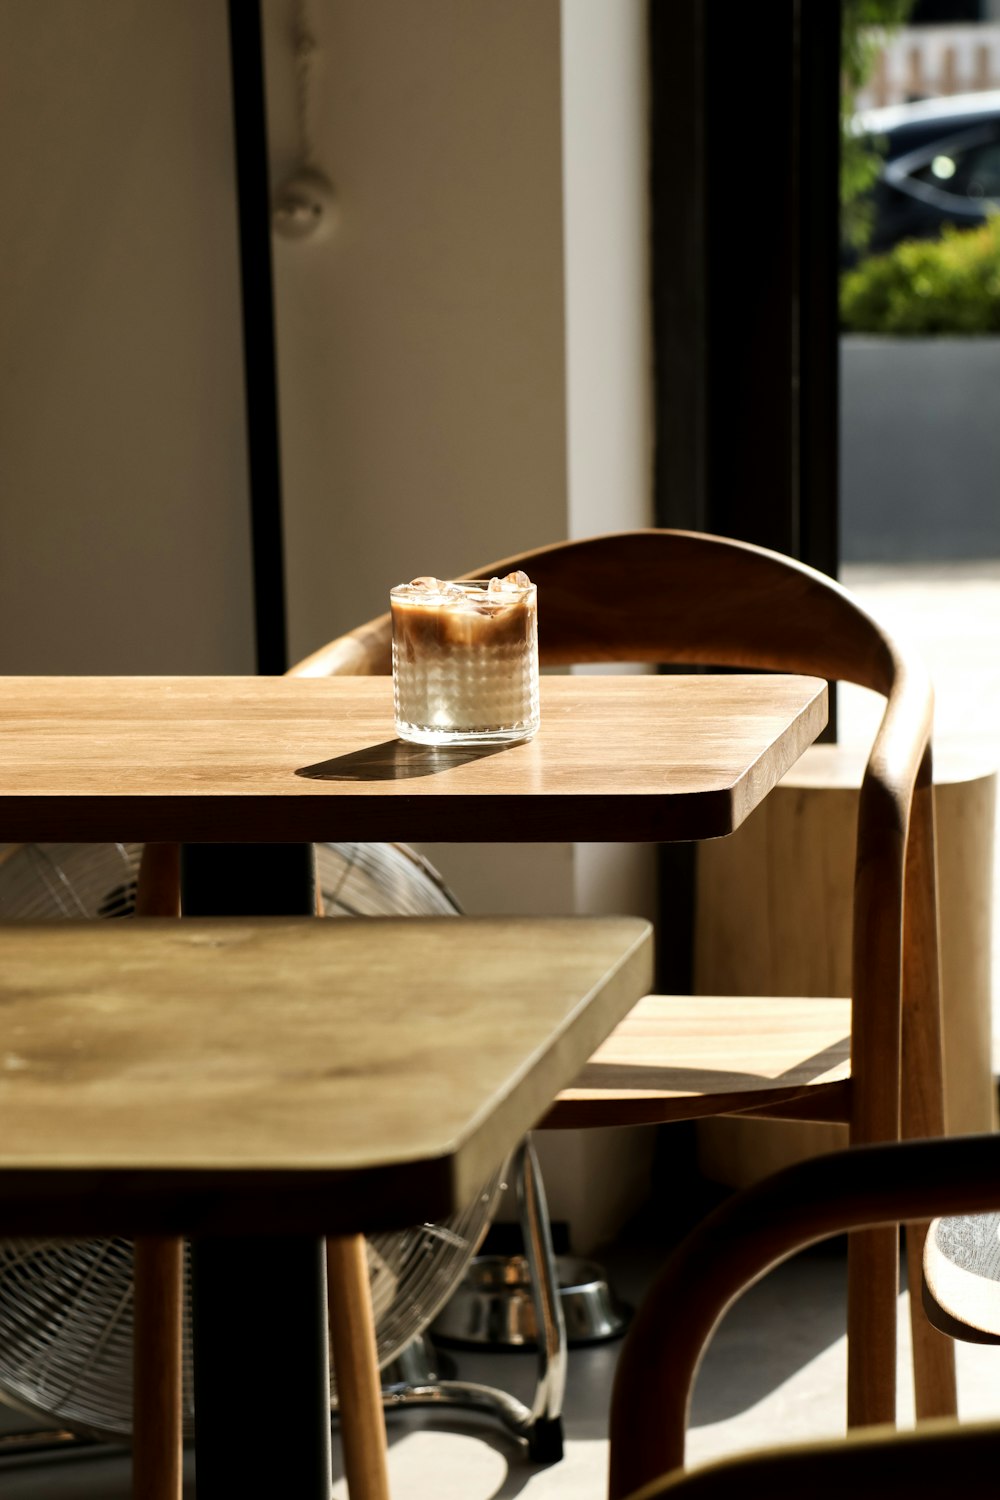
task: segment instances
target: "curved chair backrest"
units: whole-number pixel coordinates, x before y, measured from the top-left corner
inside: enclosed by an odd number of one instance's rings
[[[619,662],[710,664],[809,673],[855,682],[888,696],[899,667],[894,646],[882,630],[839,585],[812,569],[766,549],[713,536],[668,530],[645,530],[559,543],[507,558],[463,575],[485,578],[523,567],[539,588],[539,646],[542,665]],[[340,637],[291,669],[294,675],[385,675],[391,671],[391,629],[388,613]]]
[[[698,533],[650,529],[558,543],[504,559],[463,575],[486,578],[522,568],[539,587],[539,654],[543,665],[626,662],[723,666],[807,674],[855,683],[885,696],[888,703],[866,767],[859,808],[853,942],[854,1126],[862,1139],[892,1139],[898,1133],[899,1093],[886,1083],[899,1071],[904,893],[913,902],[905,964],[912,981],[937,1001],[937,948],[930,743],[933,697],[928,675],[838,583],[801,563],[750,544]],[[291,669],[298,675],[380,675],[391,671],[391,620],[384,614],[334,641]],[[938,1130],[933,1111],[919,1133]],[[915,800],[919,811],[909,840]]]

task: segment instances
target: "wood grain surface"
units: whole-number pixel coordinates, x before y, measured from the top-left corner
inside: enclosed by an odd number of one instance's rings
[[[381,1228],[442,1216],[465,1204],[651,982],[649,925],[636,918],[438,919],[196,919],[0,926],[0,1233],[232,1232],[267,1229],[322,1233]]]
[[[535,740],[494,751],[428,748],[404,744],[393,736],[390,681],[352,678],[13,678],[0,680],[4,710],[0,749],[0,838],[42,840],[310,841],[327,839],[664,841],[724,835],[739,825],[820,731],[826,719],[826,685],[817,679],[778,675],[551,677],[542,681],[542,727]]]

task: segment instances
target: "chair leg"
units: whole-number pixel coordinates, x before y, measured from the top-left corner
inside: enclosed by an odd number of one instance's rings
[[[334,1237],[326,1241],[327,1281],[331,1351],[336,1379],[339,1421],[345,1473],[351,1500],[390,1500],[386,1459],[387,1444],[380,1374],[376,1357],[375,1327],[364,1235]],[[316,881],[315,916],[325,916],[323,893]]]
[[[847,1421],[850,1427],[896,1422],[896,1326],[897,1318],[899,1233],[895,1226],[854,1232],[849,1236],[847,1319],[848,1353]]]
[[[931,1324],[924,1310],[921,1296],[923,1251],[929,1225],[922,1223],[906,1225],[907,1264],[910,1293],[910,1311],[915,1397],[915,1412],[918,1422],[933,1418],[957,1416],[957,1384],[954,1342]]]
[[[935,835],[932,775],[929,750],[914,797],[907,853],[903,969],[901,1133],[905,1139],[944,1136],[946,1129],[938,923],[935,899]],[[928,1224],[911,1224],[906,1231],[916,1419],[957,1416],[957,1388],[954,1343],[929,1323],[922,1305],[922,1255]]]
[[[180,845],[175,843],[148,843],[143,846],[138,875],[136,902],[136,916],[180,917]]]
[[[345,1473],[351,1500],[390,1500],[386,1462],[386,1435],[379,1372],[376,1358],[375,1331],[364,1237],[360,1235],[340,1236],[327,1241],[327,1264],[331,1346],[336,1380]]]
[[[134,1242],[133,1360],[133,1431],[132,1500],[181,1500],[183,1447],[182,1358],[183,1241],[177,1238],[140,1238]]]

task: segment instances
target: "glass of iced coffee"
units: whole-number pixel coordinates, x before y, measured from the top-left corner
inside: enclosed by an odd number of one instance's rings
[[[425,745],[469,745],[514,742],[530,738],[538,730],[539,710],[536,588],[522,571],[489,580],[449,581],[423,577],[391,589],[395,729],[401,739]]]

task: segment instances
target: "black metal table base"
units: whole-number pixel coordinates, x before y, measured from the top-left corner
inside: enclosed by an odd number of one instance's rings
[[[192,1311],[196,1429],[195,1453],[199,1500],[262,1499],[288,1493],[298,1500],[329,1500],[331,1479],[329,1358],[324,1244],[321,1238],[268,1235],[262,1223],[260,1237],[198,1240],[192,1243]],[[185,917],[315,915],[316,908],[315,858],[312,844],[278,845],[185,845],[181,853],[182,911]],[[252,1444],[236,1439],[245,1428],[250,1378],[267,1408],[267,1427]],[[281,1025],[280,996],[275,996],[275,1027]]]

